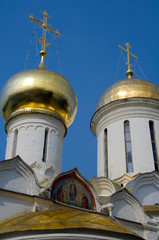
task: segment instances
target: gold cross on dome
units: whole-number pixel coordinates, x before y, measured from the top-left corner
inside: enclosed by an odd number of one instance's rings
[[[45,12],[41,12],[44,16],[44,21],[39,20],[35,18],[34,18],[32,14],[29,16],[30,20],[35,22],[39,24],[40,24],[43,29],[43,34],[42,38],[38,39],[41,45],[41,49],[40,53],[41,61],[39,68],[44,69],[45,69],[44,61],[44,57],[48,56],[47,55],[46,50],[45,52],[45,47],[50,44],[46,39],[46,31],[50,31],[54,33],[57,37],[59,36],[63,36],[59,33],[58,29],[56,30],[51,27],[47,24],[47,17],[51,17],[47,14],[47,11],[43,11]]]
[[[127,49],[124,48],[119,45],[119,48],[126,52],[127,52],[127,61],[126,65],[128,66],[128,70],[126,71],[126,75],[130,80],[131,78],[132,77],[134,73],[131,69],[132,65],[130,63],[130,55],[136,59],[137,59],[139,58],[130,52],[131,46],[130,47],[129,43],[124,44],[127,46]]]

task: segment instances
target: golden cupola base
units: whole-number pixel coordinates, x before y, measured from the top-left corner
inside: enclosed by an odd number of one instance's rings
[[[6,122],[11,118],[20,114],[34,112],[34,113],[38,112],[43,113],[54,116],[62,120],[67,127],[71,125],[75,117],[77,109],[77,99],[74,91],[72,87],[68,81],[64,77],[59,74],[52,71],[45,70],[39,69],[34,70],[27,70],[16,74],[7,81],[4,86],[1,92],[1,96],[0,103],[1,114],[3,118]]]

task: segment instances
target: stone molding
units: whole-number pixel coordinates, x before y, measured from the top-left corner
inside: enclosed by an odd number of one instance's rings
[[[93,116],[91,120],[90,126],[92,131],[95,136],[98,136],[100,132],[104,125],[107,125],[113,122],[124,119],[129,118],[143,118],[154,119],[159,120],[159,102],[158,100],[143,98],[131,98],[127,99],[124,99],[115,101],[108,104],[103,107],[96,112]]]
[[[14,179],[14,191],[31,195],[39,195],[40,191],[40,184],[34,172],[31,167],[30,167],[18,156],[16,156],[16,157],[12,159],[6,160],[0,162],[0,180],[1,178],[2,176],[2,172],[7,174],[9,170],[10,174],[10,184],[13,184],[11,183],[12,179],[12,173],[15,172],[18,178]],[[7,187],[8,182],[3,177],[2,181],[0,181],[0,188],[2,188],[8,190],[12,190],[11,185],[9,189]],[[24,187],[21,189],[18,184],[19,182],[19,178],[25,179],[24,180],[26,184],[26,188]],[[17,179],[17,187],[16,185],[16,181]]]
[[[119,184],[123,184],[124,188],[125,187],[127,183],[131,181],[139,175],[141,173],[137,174],[127,173],[124,174],[120,177],[113,180]]]
[[[118,217],[136,222],[144,223],[144,217],[143,215],[144,213],[141,205],[137,198],[130,193],[126,188],[123,189],[113,194],[109,197],[102,200],[102,204],[112,203],[114,204],[113,215],[113,216]],[[121,201],[123,201],[123,204],[125,201],[125,204],[124,204],[126,207],[131,206],[136,217],[136,219],[129,219],[128,216],[129,213],[128,212],[123,210],[121,215],[121,212],[120,215],[116,214],[121,210],[119,203]]]
[[[29,127],[33,127],[34,130],[38,129],[36,128],[41,128],[46,129],[48,126],[50,133],[51,131],[55,132],[56,136],[58,135],[61,136],[62,132],[60,126],[57,129],[57,125],[53,124],[55,125],[53,127],[52,118],[48,117],[50,116],[45,116],[46,119],[48,119],[48,121],[45,120],[41,114],[42,118],[40,118],[39,114],[38,116],[35,114],[31,114],[33,115],[25,115],[22,117],[21,117],[18,116],[14,118],[7,122],[5,128],[7,135],[9,135],[13,133],[16,128],[18,130],[24,128],[26,131]],[[30,120],[25,122],[24,118],[25,116],[27,121],[27,119]],[[39,117],[35,119],[37,120],[35,121],[34,117],[35,117]],[[65,130],[64,136],[66,135],[66,131]],[[59,121],[56,119],[54,119],[54,121]]]
[[[153,199],[153,201],[159,201],[159,173],[155,171],[151,171],[153,172],[149,172],[141,174],[127,184],[126,187],[134,196],[138,198],[142,197],[140,191],[141,193],[142,189],[146,187],[148,192],[147,193],[147,197],[149,192],[150,195],[152,193],[152,189],[149,189],[149,187],[154,187],[154,188],[158,194],[158,199]],[[152,202],[151,205],[154,205],[154,202]],[[150,203],[145,204],[148,205],[150,205]],[[159,202],[157,202],[158,203],[159,205]]]
[[[92,180],[91,178],[90,182],[93,186],[94,187],[96,192],[98,196],[109,196],[116,192],[117,191],[121,190],[121,188],[119,184],[115,183],[111,180],[105,177],[92,177]],[[105,192],[105,195],[101,194],[101,193]]]

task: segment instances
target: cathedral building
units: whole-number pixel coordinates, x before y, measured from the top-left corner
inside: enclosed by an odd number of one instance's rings
[[[87,239],[124,240],[138,239],[155,240],[159,239],[159,133],[159,87],[149,81],[133,77],[129,56],[137,57],[130,52],[130,47],[127,42],[126,49],[121,47],[128,55],[128,70],[126,74],[127,78],[116,82],[109,88],[104,91],[97,104],[90,124],[92,132],[97,137],[97,177],[94,177],[89,181],[75,168],[67,172],[62,172],[62,154],[63,140],[67,132],[67,128],[73,123],[77,109],[77,97],[72,87],[64,76],[46,69],[44,61],[47,54],[45,48],[48,43],[46,39],[46,31],[50,31],[59,36],[59,32],[50,27],[47,23],[47,12],[44,11],[44,21],[38,20],[31,15],[30,20],[40,24],[43,29],[43,37],[39,40],[42,45],[40,53],[41,61],[38,69],[23,71],[14,75],[5,83],[0,95],[0,106],[1,114],[6,124],[7,142],[5,160],[0,162],[0,239],[25,239],[29,240],[38,239],[44,240],[59,239],[70,239],[83,240]]]

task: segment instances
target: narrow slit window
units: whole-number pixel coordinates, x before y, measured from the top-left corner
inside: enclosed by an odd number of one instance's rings
[[[108,138],[107,129],[105,129],[104,132],[104,162],[105,160],[104,165],[104,174],[107,178],[108,176]]]
[[[129,121],[125,121],[124,124],[124,130],[125,140],[125,144],[126,160],[126,168],[128,173],[131,172],[133,172],[133,167],[132,154],[131,143],[130,128]]]
[[[17,142],[18,134],[18,130],[17,128],[14,132],[13,144],[12,149],[12,157],[15,157],[16,156],[17,148]]]
[[[48,138],[48,129],[45,129],[44,140],[43,150],[43,154],[42,161],[45,162],[46,162],[47,158],[47,152]]]
[[[151,137],[152,149],[154,161],[155,170],[158,171],[159,170],[159,166],[157,156],[156,142],[155,139],[154,124],[154,122],[153,121],[149,121],[150,136]]]

